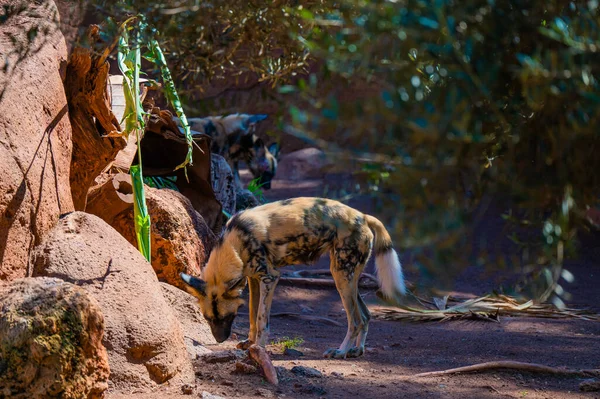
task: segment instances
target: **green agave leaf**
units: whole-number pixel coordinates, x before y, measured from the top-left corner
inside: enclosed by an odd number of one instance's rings
[[[177,166],[175,170],[186,167],[185,166],[193,164],[192,154],[193,150],[193,140],[190,128],[179,97],[171,74],[162,51],[157,40],[155,39],[151,39],[149,45],[150,50],[149,55],[150,59],[159,66],[165,89],[165,94],[171,104],[175,110],[183,128],[188,146],[188,151],[185,159],[181,164]],[[187,177],[187,169],[186,171],[186,179]]]
[[[127,137],[134,131],[139,144],[141,138],[140,132],[144,130],[143,110],[140,102],[139,83],[139,78],[141,66],[140,47],[140,31],[143,27],[139,20],[135,35],[133,52],[129,46],[129,37],[126,25],[131,19],[122,24],[122,33],[119,39],[117,57],[119,68],[123,75],[123,85],[126,105],[123,118],[125,122],[125,133]],[[142,171],[142,159],[140,147],[138,144],[138,152],[139,165],[132,165],[130,169],[134,194],[134,219],[136,235],[139,250],[150,263],[151,261],[150,234],[150,218],[147,210]]]
[[[150,233],[151,223],[146,204],[145,193],[143,179],[141,168],[139,165],[131,165],[130,172],[132,181],[134,200],[134,216],[136,236],[139,250],[150,263],[151,261],[151,246]]]

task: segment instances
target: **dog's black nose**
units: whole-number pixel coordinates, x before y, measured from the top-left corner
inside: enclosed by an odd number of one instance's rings
[[[211,331],[215,339],[218,343],[221,343],[227,340],[231,334],[231,325],[227,326],[211,325]]]

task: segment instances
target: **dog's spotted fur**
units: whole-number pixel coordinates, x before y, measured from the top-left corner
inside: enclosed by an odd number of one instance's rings
[[[324,353],[326,357],[344,358],[363,355],[370,314],[358,291],[358,280],[374,248],[378,274],[384,295],[392,297],[405,292],[401,267],[387,231],[380,221],[336,201],[319,198],[295,198],[268,204],[238,213],[228,222],[224,233],[212,252],[201,279],[183,274],[188,290],[199,299],[200,307],[218,342],[222,342],[229,337],[233,320],[242,301],[240,297],[247,280],[250,288],[250,326],[249,339],[243,346],[253,342],[264,346],[267,342],[270,309],[274,291],[280,275],[278,268],[288,265],[312,263],[328,250],[331,258],[331,271],[347,314],[348,330],[346,337],[338,349],[330,349]]]
[[[257,123],[267,118],[267,115],[232,114],[227,116],[212,116],[201,118],[187,118],[188,122],[192,131],[209,135],[212,139],[211,151],[224,157],[233,171],[235,180],[239,185],[239,161],[245,162],[254,177],[259,179],[259,183],[264,189],[269,189],[276,172],[279,153],[279,147],[276,142],[267,147],[262,140],[254,134],[255,127]],[[180,121],[176,117],[176,121],[180,126]]]

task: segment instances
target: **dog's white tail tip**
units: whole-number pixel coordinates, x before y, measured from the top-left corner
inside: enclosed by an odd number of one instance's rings
[[[391,249],[377,255],[375,259],[377,274],[382,293],[388,298],[393,298],[399,293],[405,296],[406,292],[406,287],[401,264],[398,256],[395,250]]]

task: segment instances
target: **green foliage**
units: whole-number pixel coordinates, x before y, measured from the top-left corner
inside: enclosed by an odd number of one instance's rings
[[[261,187],[265,184],[264,183],[260,183],[260,178],[255,178],[248,183],[247,189],[257,198],[259,202],[264,203],[266,200],[264,196],[264,193]]]
[[[600,24],[597,2],[500,2],[483,0],[457,1],[374,1],[342,0],[322,14],[309,14],[299,6],[290,11],[312,25],[310,32],[299,31],[294,34],[324,66],[324,71],[283,90],[304,101],[290,109],[295,134],[336,149],[341,158],[367,161],[371,169],[361,174],[381,197],[391,224],[397,225],[401,246],[412,249],[417,263],[424,273],[456,267],[472,252],[468,248],[476,238],[469,232],[476,215],[492,197],[514,215],[511,236],[520,237],[525,224],[528,238],[520,238],[527,250],[522,251],[514,266],[536,266],[540,275],[550,276],[546,288],[533,294],[548,297],[548,289],[561,296],[562,290],[557,284],[565,254],[574,252],[575,230],[585,208],[598,204],[600,145],[598,137],[600,55],[597,40]],[[494,243],[483,245],[483,253],[493,249]],[[372,179],[377,170],[390,174]],[[359,92],[348,101],[349,91]],[[496,262],[492,256],[482,262]]]
[[[183,94],[192,94],[211,81],[234,77],[244,80],[248,73],[256,74],[261,82],[267,82],[272,85],[289,81],[293,75],[307,70],[309,53],[302,44],[287,33],[291,30],[300,29],[305,20],[289,13],[287,7],[297,2],[292,0],[253,3],[243,0],[202,2],[195,0],[169,0],[158,2],[151,0],[123,1],[95,0],[93,4],[99,14],[121,21],[129,16],[143,15],[148,24],[157,30],[156,37],[164,51],[165,58],[175,79],[185,87]],[[316,12],[323,7],[322,2],[311,0],[303,2],[304,9]]]
[[[144,184],[154,188],[161,189],[170,189],[175,191],[179,191],[178,186],[177,188],[176,183],[177,177],[175,176],[162,177],[160,176],[152,176],[143,178]]]
[[[290,337],[283,337],[276,340],[277,341],[272,341],[272,345],[275,345],[280,347],[283,349],[295,349],[297,348],[304,343],[304,339],[300,337],[288,338]]]

